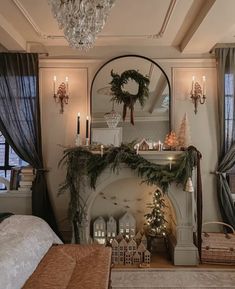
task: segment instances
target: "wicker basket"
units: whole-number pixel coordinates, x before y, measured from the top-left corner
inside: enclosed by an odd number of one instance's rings
[[[201,256],[202,263],[226,264],[235,264],[235,231],[232,226],[229,225],[225,223],[219,222],[208,222],[203,224],[203,228],[205,225],[212,224],[218,224],[229,227],[232,231],[232,233],[228,234],[212,232],[208,233],[203,230],[202,237],[202,258]]]

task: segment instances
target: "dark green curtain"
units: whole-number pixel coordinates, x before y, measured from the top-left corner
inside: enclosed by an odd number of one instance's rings
[[[220,210],[223,221],[229,224],[235,228],[235,207],[232,200],[231,191],[225,174],[235,166],[235,124],[234,126],[235,117],[235,48],[217,48],[215,51],[217,63],[218,94],[219,139],[219,162],[217,170],[218,189],[217,191]],[[229,93],[229,100],[225,98]],[[228,88],[232,86],[232,90]]]
[[[32,189],[32,214],[42,218],[57,232],[57,226],[49,198],[43,165],[41,138],[40,111],[39,98],[39,89],[38,74],[39,70],[38,61],[38,55],[31,53],[0,53],[0,130],[3,134],[9,144],[20,157],[36,169],[36,177]]]

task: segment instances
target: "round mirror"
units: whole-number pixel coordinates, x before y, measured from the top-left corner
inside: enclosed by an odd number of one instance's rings
[[[106,145],[111,144],[118,146],[123,142],[126,143],[134,141],[139,141],[143,139],[154,141],[164,141],[166,135],[170,129],[170,111],[171,93],[169,80],[166,74],[160,66],[152,60],[142,56],[134,55],[126,55],[111,59],[103,65],[96,73],[92,82],[91,89],[91,143],[98,143]]]

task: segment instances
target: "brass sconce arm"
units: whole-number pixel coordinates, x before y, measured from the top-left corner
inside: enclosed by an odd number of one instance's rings
[[[64,111],[64,105],[67,104],[68,104],[69,97],[68,90],[68,79],[66,76],[66,84],[63,82],[60,84],[56,93],[55,87],[56,77],[54,77],[54,95],[53,95],[55,102],[60,104],[60,113],[63,113]]]
[[[194,105],[194,110],[195,114],[197,114],[198,108],[198,104],[201,103],[199,104],[204,104],[206,100],[206,98],[204,90],[204,88],[202,92],[202,89],[199,83],[197,81],[194,85],[194,82],[193,85],[191,93],[191,98]]]

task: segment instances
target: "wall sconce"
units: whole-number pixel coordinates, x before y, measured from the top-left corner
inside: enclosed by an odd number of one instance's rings
[[[202,78],[202,89],[201,86],[198,82],[195,82],[195,78],[193,75],[192,79],[192,83],[191,98],[194,105],[194,110],[195,114],[197,113],[198,109],[198,104],[204,104],[206,99],[206,79],[204,75]]]
[[[64,111],[64,104],[68,104],[69,95],[68,86],[68,77],[65,78],[65,83],[63,82],[60,84],[56,93],[56,76],[54,76],[54,86],[53,84],[54,92],[54,99],[56,103],[60,103],[61,108],[60,109],[60,113],[63,113]]]

